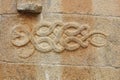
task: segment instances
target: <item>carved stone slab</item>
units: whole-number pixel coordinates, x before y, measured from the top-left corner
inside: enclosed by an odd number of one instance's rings
[[[0,80],[120,80],[120,23],[120,7],[119,0],[0,0]],[[18,13],[18,11],[26,13],[24,14]]]
[[[0,37],[1,43],[0,42],[1,48],[0,46],[1,53],[0,57],[2,61],[8,62],[7,61],[14,63],[14,62],[23,63],[33,63],[38,64],[36,63],[62,64],[83,65],[103,65],[112,64],[113,59],[109,59],[112,58],[108,55],[113,55],[110,50],[114,53],[116,47],[112,48],[110,44],[110,40],[112,40],[112,36],[115,35],[114,31],[118,30],[118,28],[114,28],[113,23],[119,26],[119,19],[115,20],[116,23],[113,22],[115,21],[111,18],[104,18],[89,16],[74,16],[74,18],[71,17],[71,15],[63,16],[63,21],[54,20],[55,18],[51,21],[50,22],[51,17],[55,17],[56,15],[52,15],[49,14],[50,17],[45,17],[46,20],[42,20],[42,21],[37,20],[37,17],[16,15],[7,16],[7,15],[2,16],[1,21],[1,26],[2,24],[0,31],[2,33]],[[114,65],[118,67],[118,60],[114,60]],[[117,42],[113,42],[114,44],[118,44],[119,40]],[[119,56],[113,56],[114,58]],[[113,31],[111,33],[110,29],[111,30]],[[61,16],[59,15],[57,15],[57,16]],[[117,37],[114,38],[117,39]],[[107,55],[106,56],[106,57],[103,56]],[[95,21],[94,23],[92,22]],[[10,56],[5,56],[8,55]]]
[[[89,45],[90,44],[96,47],[100,47],[105,45],[107,43],[105,42],[100,42],[96,40],[100,38],[100,39],[105,40],[107,36],[103,33],[105,32],[97,31],[94,30],[92,31],[89,30],[90,26],[86,24],[81,24],[74,22],[62,23],[64,22],[52,22],[54,23],[46,22],[42,22],[37,25],[36,25],[35,29],[32,30],[32,32],[30,32],[30,29],[24,25],[20,24],[14,26],[11,32],[12,37],[11,41],[14,46],[21,48],[21,47],[25,47],[28,43],[32,43],[33,47],[34,48],[30,47],[30,49],[29,54],[24,53],[19,57],[31,57],[34,52],[34,50],[38,50],[40,53],[44,53],[53,52],[59,53],[65,50],[72,51],[79,49],[80,47],[85,48],[87,48]],[[71,30],[72,29],[74,30]],[[23,55],[24,54],[26,55]]]

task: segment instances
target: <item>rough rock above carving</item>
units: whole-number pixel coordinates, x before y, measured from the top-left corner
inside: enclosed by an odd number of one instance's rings
[[[22,3],[24,4],[19,4],[17,5],[17,9],[19,12],[28,13],[33,13],[37,14],[41,13],[42,9],[42,6],[38,4],[30,3]]]

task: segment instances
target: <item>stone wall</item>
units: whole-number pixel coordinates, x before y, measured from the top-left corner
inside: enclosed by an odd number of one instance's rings
[[[120,34],[120,0],[0,0],[0,80],[120,80]]]

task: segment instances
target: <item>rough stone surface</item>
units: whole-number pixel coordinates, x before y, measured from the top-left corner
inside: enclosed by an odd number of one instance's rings
[[[0,80],[120,80],[120,35],[120,15],[119,11],[120,9],[119,4],[119,0],[0,0]],[[39,4],[42,6],[42,10],[40,14],[36,15],[31,14],[27,13],[22,14],[17,11],[17,5],[27,4],[32,3],[30,10],[35,4]],[[26,7],[21,6],[24,8],[21,10],[26,10]]]
[[[47,4],[48,1],[49,5],[48,3],[46,7],[47,9],[45,10],[49,10],[47,11],[51,12],[63,13],[68,14],[81,14],[90,15],[105,16],[120,16],[120,1],[118,0],[48,0],[50,1],[45,0]]]
[[[16,4],[16,0],[0,0],[0,14],[8,14],[8,13],[12,14],[17,13]]]
[[[17,5],[17,9],[19,12],[28,13],[32,13],[37,14],[41,13],[42,9],[42,6],[36,4],[30,3],[26,3],[24,4],[19,4]]]

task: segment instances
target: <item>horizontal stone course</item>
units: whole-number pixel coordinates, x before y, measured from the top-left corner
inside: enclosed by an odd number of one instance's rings
[[[87,46],[89,47],[84,49],[81,48],[75,51],[68,51],[66,50],[58,54],[59,53],[52,52],[45,54],[47,53],[42,53],[36,50],[35,50],[34,54],[30,57],[25,59],[23,59],[18,56],[21,54],[16,52],[21,52],[21,49],[23,49],[22,51],[23,55],[27,55],[24,49],[29,50],[30,47],[33,47],[31,43],[30,43],[27,45],[20,48],[18,48],[12,45],[11,40],[11,34],[10,34],[14,26],[15,26],[18,24],[25,24],[25,26],[30,28],[32,31],[34,28],[39,22],[37,18],[33,16],[33,17],[17,15],[4,15],[3,17],[2,15],[2,19],[1,26],[2,24],[0,31],[2,33],[0,37],[0,39],[2,43],[0,43],[1,47],[1,54],[0,59],[12,62],[21,62],[36,63],[61,64],[81,65],[104,66],[108,66],[108,65],[116,67],[118,67],[120,66],[119,61],[119,45],[120,41],[119,31],[119,22],[120,22],[119,18],[110,18],[98,17],[90,16],[72,15],[64,15],[62,16],[63,22],[76,22],[82,24],[86,24],[90,25],[91,30],[97,30],[102,32],[106,34],[107,36],[106,41],[107,39],[107,43],[105,46],[101,47],[95,47],[91,45]],[[56,14],[44,17],[45,20],[49,21],[50,17],[54,17],[55,19]],[[57,15],[57,17],[60,16],[62,15]],[[32,22],[31,20],[32,18]],[[5,44],[7,45],[4,45]]]
[[[47,65],[36,65],[20,64],[0,64],[0,79],[2,80],[7,79],[7,80],[11,79],[16,80],[28,80],[26,79],[33,80],[59,80],[57,79],[62,80],[80,80],[78,79],[87,80],[119,80],[120,78],[119,73],[120,75],[120,71],[119,67],[118,69],[107,67],[99,67],[101,68],[97,67],[77,66],[63,66]]]

